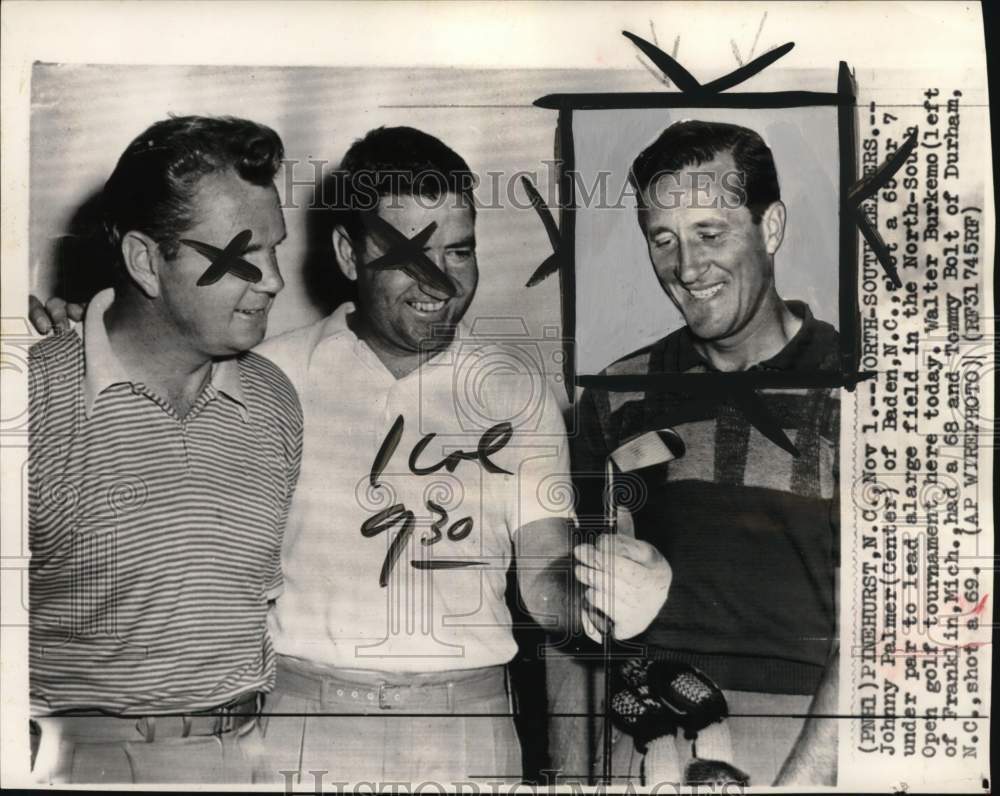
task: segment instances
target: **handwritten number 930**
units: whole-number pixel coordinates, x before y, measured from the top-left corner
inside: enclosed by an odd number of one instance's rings
[[[489,457],[505,447],[512,436],[512,426],[508,421],[493,426],[482,435],[475,451],[454,451],[437,463],[429,466],[419,466],[417,460],[436,435],[432,433],[425,435],[414,447],[409,457],[408,466],[411,473],[418,476],[430,475],[443,468],[452,474],[462,461],[477,460],[486,472],[494,474],[511,474],[491,461]],[[371,538],[399,524],[400,528],[390,544],[379,577],[379,585],[385,588],[400,555],[412,536],[415,524],[415,514],[402,503],[397,503],[375,514],[361,525],[361,534],[366,538]],[[429,547],[446,537],[455,543],[464,539],[473,531],[474,523],[472,517],[464,517],[448,525],[449,515],[447,510],[428,498],[424,505],[438,517],[430,526],[431,534],[421,538],[421,544]],[[387,434],[374,460],[369,478],[372,486],[378,489],[380,477],[399,444],[404,427],[404,418],[400,414]],[[482,566],[480,561],[410,561],[415,568],[436,569]]]

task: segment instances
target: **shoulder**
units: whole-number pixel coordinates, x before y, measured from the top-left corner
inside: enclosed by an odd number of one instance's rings
[[[669,367],[669,363],[676,358],[676,353],[684,336],[686,326],[672,332],[666,336],[617,360],[602,371],[601,375],[621,376],[634,375],[644,375],[651,372],[662,372]]]
[[[269,359],[254,351],[243,353],[238,358],[242,383],[254,399],[267,405],[272,412],[278,412],[287,417],[296,418],[301,422],[302,412],[298,395],[292,383],[282,369]]]
[[[810,349],[820,361],[820,369],[837,369],[840,346],[839,333],[830,323],[822,320],[814,319],[809,344]]]
[[[501,423],[509,423],[514,432],[564,439],[566,432],[562,406],[553,384],[557,376],[558,359],[546,359],[547,348],[530,339],[522,343],[503,340],[461,339],[419,368],[421,401],[428,411],[438,415],[444,409],[464,427],[472,426],[483,429]],[[523,451],[525,445],[514,446]]]
[[[807,320],[807,324],[803,329],[802,340],[800,344],[792,349],[792,356],[788,365],[795,370],[815,370],[826,371],[839,369],[840,342],[837,330],[828,322],[814,318],[810,315]]]
[[[76,359],[82,359],[83,351],[82,338],[73,330],[51,335],[29,346],[29,363],[68,363]]]
[[[72,389],[83,376],[85,370],[83,341],[75,331],[69,331],[47,337],[33,344],[28,350],[29,391],[34,392],[40,389],[52,391],[59,385]]]
[[[504,341],[484,343],[469,341],[461,343],[451,356],[431,362],[435,369],[440,368],[435,381],[459,402],[472,402],[489,416],[509,419],[538,408],[558,406],[549,380],[554,374],[556,366],[551,359],[545,360],[546,352],[533,344],[521,345]]]
[[[254,348],[253,352],[270,360],[287,373],[292,374],[300,366],[307,362],[310,354],[323,334],[329,318],[322,318],[312,324],[276,335],[266,339]]]
[[[83,341],[74,330],[47,337],[32,345],[28,351],[28,380],[29,422],[32,429],[33,445],[43,438],[53,426],[65,430],[65,423],[70,419],[83,383],[85,369]]]

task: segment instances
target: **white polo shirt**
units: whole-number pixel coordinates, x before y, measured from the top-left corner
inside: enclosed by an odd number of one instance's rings
[[[422,672],[481,667],[506,663],[517,652],[504,595],[515,533],[537,519],[573,516],[567,489],[569,466],[563,418],[542,374],[531,367],[533,344],[502,346],[475,338],[462,326],[450,346],[404,378],[396,379],[346,324],[354,305],[346,304],[321,322],[265,341],[256,350],[283,369],[299,392],[304,414],[303,465],[283,545],[284,590],[269,618],[277,652],[333,666],[394,672]],[[372,483],[372,470],[381,449],[386,456]],[[395,448],[386,438],[402,426]]]

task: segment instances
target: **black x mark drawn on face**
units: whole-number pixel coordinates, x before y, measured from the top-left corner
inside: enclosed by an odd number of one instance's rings
[[[196,240],[180,239],[180,243],[187,245],[211,261],[210,265],[198,280],[196,286],[208,286],[218,281],[228,272],[248,282],[255,283],[260,281],[263,277],[261,270],[241,257],[249,247],[252,237],[252,231],[247,229],[240,232],[222,249]]]
[[[437,222],[433,221],[410,239],[375,213],[365,216],[366,224],[384,253],[379,257],[369,263],[365,267],[375,270],[397,269],[401,270],[425,288],[450,298],[455,296],[457,291],[451,279],[437,267],[422,250],[437,228]]]

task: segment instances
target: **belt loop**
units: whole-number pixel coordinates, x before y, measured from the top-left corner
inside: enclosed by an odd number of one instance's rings
[[[447,704],[449,713],[455,713],[454,682],[450,680],[447,684]]]
[[[387,690],[390,686],[390,684],[386,682],[380,682],[377,686],[377,696],[379,709],[384,710],[388,710],[393,709],[393,705],[390,702]],[[396,693],[398,699],[398,690]]]
[[[156,719],[152,716],[145,716],[140,720],[142,724],[141,729],[145,737],[145,741],[152,744],[155,740],[156,732]]]
[[[187,715],[184,715],[181,717],[182,721],[182,738],[187,738],[190,734],[192,729],[193,723],[191,717]]]
[[[225,705],[219,709],[219,713],[216,720],[214,735],[221,735],[229,731],[234,726],[233,713],[233,708],[229,705]]]

